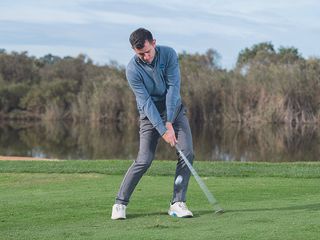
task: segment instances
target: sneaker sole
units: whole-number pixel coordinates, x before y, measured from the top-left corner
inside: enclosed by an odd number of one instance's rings
[[[178,213],[174,212],[168,211],[168,214],[173,217],[184,218],[191,218],[194,216],[192,215],[187,215],[181,216],[180,214],[180,216],[176,214]]]
[[[125,220],[127,218],[113,218],[111,217],[112,220]]]

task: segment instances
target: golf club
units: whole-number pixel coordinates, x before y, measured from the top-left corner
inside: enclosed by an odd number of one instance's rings
[[[224,210],[219,206],[218,202],[213,195],[209,190],[203,181],[197,173],[182,151],[178,145],[176,143],[175,147],[178,152],[180,156],[184,161],[190,170],[196,180],[198,184],[205,194],[209,202],[213,207],[213,210],[214,208],[216,214],[220,214],[224,212]]]

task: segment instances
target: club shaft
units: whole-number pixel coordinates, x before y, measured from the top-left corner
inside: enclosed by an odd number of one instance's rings
[[[218,202],[201,178],[191,164],[182,151],[178,145],[175,145],[176,149],[178,152],[180,156],[184,161],[193,175],[198,184],[202,190],[205,194],[209,202],[214,208],[214,209],[218,211],[222,210],[222,209],[218,204]]]

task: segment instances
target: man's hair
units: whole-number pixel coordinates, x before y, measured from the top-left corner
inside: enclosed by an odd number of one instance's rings
[[[151,33],[151,32],[146,29],[142,28],[140,28],[131,33],[129,40],[132,46],[132,48],[141,49],[143,48],[146,40],[147,40],[152,43],[153,37]]]

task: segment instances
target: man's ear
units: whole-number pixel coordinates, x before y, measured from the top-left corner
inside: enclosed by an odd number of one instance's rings
[[[153,39],[152,42],[152,46],[155,47],[156,45],[156,39]]]

